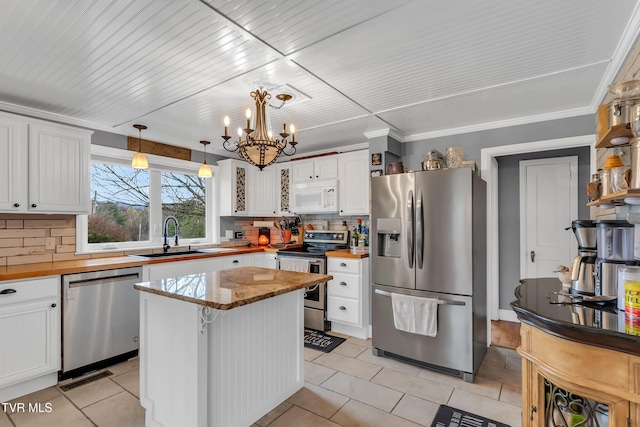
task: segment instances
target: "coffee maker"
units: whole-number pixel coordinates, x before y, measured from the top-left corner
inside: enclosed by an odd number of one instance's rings
[[[616,296],[618,293],[618,271],[620,267],[637,265],[634,259],[634,226],[625,220],[596,220],[594,222],[597,229],[597,238],[596,279],[594,291],[595,295],[606,296]]]
[[[592,220],[574,220],[571,227],[577,239],[579,254],[573,260],[571,272],[571,282],[570,293],[591,295],[595,295],[595,273],[597,253],[596,230],[596,226]]]

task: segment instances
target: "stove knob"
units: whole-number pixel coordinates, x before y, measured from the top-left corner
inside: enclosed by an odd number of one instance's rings
[[[309,238],[313,238],[313,234],[307,234],[307,236],[305,237]]]
[[[338,237],[337,233],[336,235],[335,233],[333,236],[334,239],[337,239]]]

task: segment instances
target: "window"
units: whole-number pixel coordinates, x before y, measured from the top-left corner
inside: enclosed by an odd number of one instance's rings
[[[79,252],[92,252],[161,247],[163,243],[163,222],[169,216],[175,217],[178,223],[179,246],[214,243],[213,198],[213,179],[197,178],[199,164],[149,155],[150,165],[149,170],[137,170],[130,167],[131,152],[99,146],[92,146],[91,181],[91,215],[78,216],[77,239]],[[167,236],[175,236],[176,230],[172,220],[167,231]],[[173,247],[173,238],[168,243]]]

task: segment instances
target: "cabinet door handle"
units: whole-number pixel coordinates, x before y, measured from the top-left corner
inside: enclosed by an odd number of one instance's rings
[[[319,178],[319,175],[316,175],[316,178]]]
[[[240,262],[237,260],[232,261],[233,264],[236,264]]]
[[[531,262],[535,262],[535,255],[536,257],[535,251],[531,251],[530,254]]]
[[[55,303],[54,303],[50,305],[52,306],[50,307],[54,308],[58,305]]]
[[[346,311],[346,307],[342,306],[340,306],[339,309],[345,311]]]
[[[310,179],[313,179],[313,176],[309,176]]]
[[[346,263],[341,263],[340,266],[342,267],[346,267],[347,266]]]
[[[532,406],[531,408],[530,419],[532,421],[534,420],[534,416],[533,414],[537,412],[537,408],[536,406]]]
[[[347,286],[347,283],[343,281],[339,283],[339,284],[343,286]]]
[[[18,203],[14,203],[14,205],[13,206],[17,208],[21,205]]]
[[[12,294],[18,292],[14,289],[10,288],[6,289],[5,289],[1,291],[0,290],[0,295],[5,295]]]
[[[31,205],[32,208],[36,208],[37,206],[35,203]]]

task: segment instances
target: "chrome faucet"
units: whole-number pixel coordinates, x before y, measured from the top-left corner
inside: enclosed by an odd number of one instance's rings
[[[164,221],[163,228],[163,238],[164,236],[163,253],[167,253],[170,246],[168,243],[168,222],[173,221],[175,225],[175,233],[173,237],[175,238],[175,246],[178,246],[178,223],[177,219],[173,216],[167,216]]]

